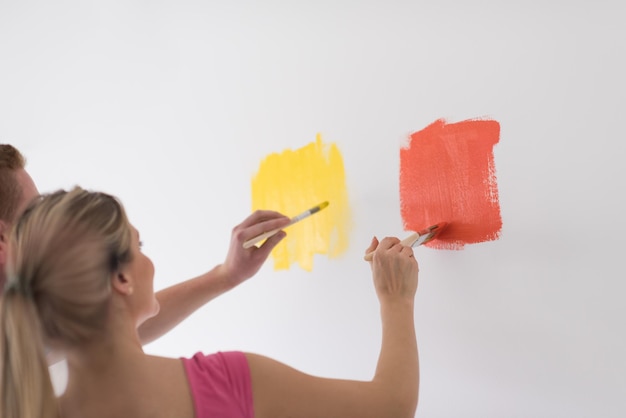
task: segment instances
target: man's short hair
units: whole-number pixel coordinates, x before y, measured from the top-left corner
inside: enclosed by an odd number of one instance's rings
[[[16,171],[24,168],[25,164],[25,160],[22,154],[14,147],[8,144],[0,144],[0,219],[9,222],[13,222],[21,200],[23,191],[16,177]]]

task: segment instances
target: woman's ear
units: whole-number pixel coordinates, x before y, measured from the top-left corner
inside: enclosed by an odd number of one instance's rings
[[[112,280],[112,288],[120,294],[127,296],[132,295],[133,291],[132,281],[130,279],[124,272],[119,271],[114,273]]]

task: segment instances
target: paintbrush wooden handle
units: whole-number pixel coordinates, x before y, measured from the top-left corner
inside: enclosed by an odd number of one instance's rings
[[[419,239],[420,235],[418,233],[414,233],[404,239],[399,243],[403,245],[404,246],[411,246]],[[373,257],[374,251],[368,253],[364,256],[364,260],[367,261],[371,261]]]

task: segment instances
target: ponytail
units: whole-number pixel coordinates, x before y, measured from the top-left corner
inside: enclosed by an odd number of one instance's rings
[[[62,351],[79,348],[97,338],[105,329],[111,297],[111,278],[117,266],[131,260],[131,228],[121,204],[110,195],[76,188],[69,192],[61,191],[40,197],[27,208],[13,227],[9,243],[7,269],[7,286],[0,302],[0,418],[59,418],[59,408],[50,377],[44,351],[44,342]]]
[[[36,311],[34,300],[31,294],[10,284],[6,290],[0,302],[0,418],[59,418],[58,406],[51,380],[45,355],[40,321]]]

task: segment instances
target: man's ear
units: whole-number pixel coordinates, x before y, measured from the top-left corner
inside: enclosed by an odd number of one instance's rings
[[[4,221],[0,220],[0,268],[4,269],[7,261],[8,239],[8,224]]]
[[[117,292],[122,295],[128,296],[133,294],[133,290],[132,281],[123,271],[118,271],[113,274],[112,281],[112,288]]]

